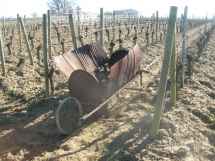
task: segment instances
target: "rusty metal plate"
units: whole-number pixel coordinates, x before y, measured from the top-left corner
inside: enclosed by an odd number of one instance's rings
[[[91,44],[90,45],[90,53],[97,65],[97,66],[104,65],[100,63],[102,61],[102,57],[101,59],[97,50],[96,45],[97,44],[93,43]]]
[[[108,93],[111,94],[118,90],[124,83],[125,78],[128,71],[128,56],[127,58],[128,51],[126,50],[118,50],[112,54],[110,60],[109,58],[110,73],[110,77],[108,85]]]
[[[69,79],[69,91],[71,96],[76,98],[81,102],[93,103],[98,104],[102,103],[102,102],[104,99],[103,93],[98,81],[92,74],[84,70],[78,69],[80,70],[75,70],[71,75]]]
[[[80,62],[81,62],[85,69],[86,70],[89,72],[93,72],[96,68],[91,59],[89,56],[89,45],[86,45],[82,47],[77,49],[78,50],[73,51],[73,52],[78,58]]]
[[[103,46],[101,46],[99,41],[96,42],[91,44],[90,45],[90,52],[92,56],[96,62],[98,66],[101,66],[108,62],[107,52],[106,54],[104,50],[102,47]]]
[[[130,50],[129,49],[127,56],[127,60],[128,58],[127,65],[128,63],[126,73],[124,79],[124,83],[125,83],[129,82],[131,69],[132,61],[131,62],[132,57],[131,59],[131,54],[128,54],[132,51]]]
[[[141,52],[139,48],[138,44],[136,44],[133,49],[135,57],[135,65],[134,69],[133,78],[136,74],[137,75],[138,70],[139,72],[140,66],[140,56]]]
[[[128,69],[128,57],[127,54],[124,58],[119,61],[119,70],[117,78],[117,88],[119,88],[126,82],[124,82]]]
[[[110,77],[107,87],[108,94],[112,93],[111,90],[112,92],[114,88],[115,89],[116,80],[118,73],[119,67],[119,63],[118,62],[114,64],[110,69]]]
[[[72,66],[74,70],[80,69],[84,69],[83,65],[82,65],[74,54],[70,52],[63,54],[64,60],[65,58],[67,62]]]
[[[80,63],[81,63],[85,70],[89,71],[91,69],[89,69],[87,64],[86,64],[85,60],[82,55],[83,54],[78,53],[77,50],[72,52],[78,59]]]
[[[84,69],[91,73],[95,71],[98,67],[98,63],[100,67],[102,64],[103,66],[106,62],[107,64],[108,59],[107,55],[101,46],[99,42],[95,42],[95,43],[84,45],[83,47],[79,48],[78,49],[71,52],[66,53],[62,55],[54,57],[54,59],[61,70],[68,76],[70,76],[73,71],[79,69]]]
[[[69,77],[74,70],[74,68],[67,62],[69,61],[66,61],[64,57],[61,55],[57,56],[55,56],[54,59],[61,71],[63,72]]]
[[[129,55],[129,63],[130,67],[129,65],[130,69],[129,76],[128,82],[129,81],[133,78],[133,74],[135,65],[135,58],[134,54],[133,49],[130,49],[129,52],[128,57]]]
[[[94,61],[92,56],[90,52],[90,45],[87,45],[87,49],[83,51],[83,49],[84,48],[80,48],[80,50],[82,50],[81,54],[82,52],[82,54],[85,58],[88,64],[91,68],[92,72],[93,71],[97,68],[97,65],[95,61]]]

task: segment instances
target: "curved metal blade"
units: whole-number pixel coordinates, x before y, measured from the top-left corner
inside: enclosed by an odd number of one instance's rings
[[[63,54],[64,60],[65,58],[67,62],[72,66],[74,70],[80,69],[84,69],[84,68],[77,58],[72,52],[68,52],[68,53]]]
[[[74,69],[62,55],[58,55],[60,56],[55,56],[54,59],[61,71],[63,72],[68,76],[72,75],[71,74],[74,70]]]
[[[78,69],[80,70],[75,70],[71,75],[69,79],[69,91],[71,95],[72,96],[78,99],[79,101],[84,102],[90,102],[96,104],[101,104],[104,99],[103,93],[98,81],[92,74],[84,70]]]
[[[110,69],[110,78],[107,86],[107,90],[108,94],[113,93],[111,92],[114,86],[118,73],[119,68],[119,64],[117,63],[115,63]]]
[[[133,49],[135,57],[135,65],[133,74],[133,78],[136,74],[137,75],[138,70],[139,72],[140,66],[140,56],[141,52],[139,48],[138,44],[136,44]]]
[[[128,53],[130,60],[130,67],[129,78],[128,82],[129,81],[133,78],[133,74],[135,65],[135,58],[134,54],[133,49],[130,49],[129,54]]]
[[[119,71],[117,77],[117,88],[119,88],[124,84],[124,80],[126,76],[128,65],[128,59],[127,54],[124,58],[119,61]]]

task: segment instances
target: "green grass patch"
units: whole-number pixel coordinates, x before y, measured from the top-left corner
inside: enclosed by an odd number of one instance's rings
[[[36,105],[34,101],[32,101],[28,102],[27,112],[28,111],[32,111],[36,106]]]
[[[214,122],[215,120],[215,114],[212,114],[211,118]]]

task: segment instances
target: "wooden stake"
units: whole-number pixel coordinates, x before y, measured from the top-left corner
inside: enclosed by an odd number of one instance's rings
[[[114,42],[115,38],[115,34],[116,20],[116,14],[114,10],[113,12],[113,26],[112,30],[113,34],[113,39],[112,39]]]
[[[174,40],[172,48],[171,62],[170,66],[170,70],[171,84],[171,89],[170,102],[173,107],[176,107],[176,39],[175,37],[176,31],[174,35]]]
[[[22,43],[21,30],[19,19],[19,14],[17,14],[17,24],[19,37],[19,40],[20,52],[24,51],[22,49]]]
[[[77,43],[75,30],[74,25],[73,18],[72,14],[69,14],[69,20],[71,32],[73,44],[74,50],[76,50],[78,48]]]
[[[158,11],[156,11],[156,41],[158,41],[158,30],[159,20],[158,16],[158,14],[159,16]]]
[[[51,35],[51,19],[50,10],[47,11],[48,21],[48,44],[49,58],[50,60],[52,57],[52,48]]]
[[[103,48],[104,42],[104,29],[103,31],[104,25],[103,12],[103,8],[100,8],[100,43]]]
[[[34,65],[33,58],[31,52],[31,51],[28,40],[26,33],[25,26],[24,25],[21,17],[19,17],[19,21],[21,26],[22,32],[24,36],[26,45],[27,47],[28,52],[31,64],[32,65]]]
[[[161,76],[159,86],[157,98],[155,107],[154,118],[151,129],[150,133],[150,137],[151,139],[155,139],[157,135],[159,127],[162,110],[164,102],[167,79],[169,68],[171,55],[173,42],[174,36],[174,32],[176,24],[177,12],[177,7],[173,6],[170,9],[170,14],[168,22],[167,34],[165,46],[164,55],[162,66]]]
[[[44,69],[45,85],[45,93],[46,97],[49,97],[50,93],[50,88],[48,74],[49,74],[48,71],[48,59],[47,44],[47,15],[45,14],[43,14],[43,46],[44,62]]]
[[[3,47],[4,46],[3,43],[1,31],[1,28],[0,31],[0,53],[1,65],[3,73],[3,76],[7,75],[6,74],[5,61]]]
[[[184,68],[185,70],[185,66],[186,52],[186,34],[187,26],[186,28],[187,24],[187,13],[188,7],[186,6],[184,10],[183,23],[183,34],[182,41],[183,39],[182,46],[182,76],[181,80],[182,84],[182,89],[184,86],[184,82],[185,72]]]

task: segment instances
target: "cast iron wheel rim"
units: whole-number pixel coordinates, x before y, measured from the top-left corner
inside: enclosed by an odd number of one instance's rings
[[[72,133],[75,130],[81,126],[82,120],[80,119],[83,115],[83,112],[82,107],[79,101],[74,97],[68,97],[64,99],[59,105],[56,112],[56,123],[59,130],[62,134],[66,134],[68,135]]]

